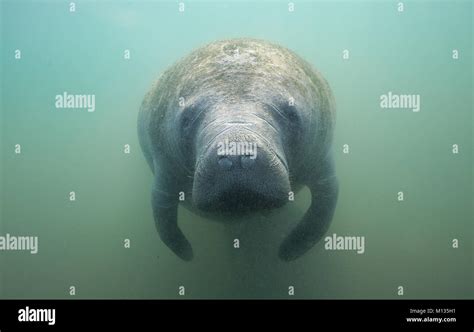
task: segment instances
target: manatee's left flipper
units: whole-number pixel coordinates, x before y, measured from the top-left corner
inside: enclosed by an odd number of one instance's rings
[[[332,171],[326,176],[318,177],[313,181],[308,184],[312,196],[311,205],[301,221],[299,223],[284,240],[279,249],[279,256],[282,260],[289,261],[293,260],[301,256],[316,244],[321,239],[328,229],[334,213],[338,195],[338,182],[336,177]]]
[[[177,221],[178,199],[178,195],[173,194],[174,191],[170,190],[169,185],[163,183],[163,178],[165,175],[155,169],[155,181],[152,190],[152,205],[155,224],[161,239],[177,256],[186,261],[192,260],[193,256],[193,251],[191,245],[182,232],[179,227]]]

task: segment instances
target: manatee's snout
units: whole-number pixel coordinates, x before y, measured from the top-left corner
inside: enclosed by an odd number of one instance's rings
[[[283,205],[288,199],[288,194],[291,190],[286,160],[278,140],[273,141],[262,137],[252,129],[237,125],[228,127],[207,144],[198,157],[193,184],[193,202],[196,207],[205,211],[213,211],[222,213],[243,214],[256,210],[276,208]]]

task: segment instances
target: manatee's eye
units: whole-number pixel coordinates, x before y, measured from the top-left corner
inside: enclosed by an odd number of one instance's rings
[[[179,120],[181,130],[186,132],[189,131],[193,121],[193,113],[191,109],[184,109],[181,113],[180,118],[180,122]]]
[[[294,105],[290,105],[286,104],[282,109],[284,115],[290,123],[296,123],[299,121],[299,117],[296,106]]]

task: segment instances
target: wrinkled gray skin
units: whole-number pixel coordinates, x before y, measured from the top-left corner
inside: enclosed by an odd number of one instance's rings
[[[142,150],[154,174],[152,193],[153,214],[160,237],[175,254],[184,260],[191,260],[193,256],[192,247],[178,226],[177,213],[180,191],[185,193],[184,205],[194,211],[225,219],[229,216],[238,216],[255,211],[279,207],[288,202],[289,192],[298,190],[303,185],[309,186],[312,196],[311,206],[296,227],[290,231],[279,248],[279,257],[284,260],[292,260],[302,255],[318,242],[327,230],[334,213],[338,190],[330,148],[335,120],[335,108],[331,91],[325,79],[305,61],[288,49],[265,41],[249,39],[236,39],[215,42],[196,50],[164,72],[144,99],[139,113],[138,132]],[[217,143],[227,141],[257,143],[257,158],[253,160],[240,156],[218,156]],[[178,102],[184,97],[184,107]],[[293,106],[289,99],[294,98]]]

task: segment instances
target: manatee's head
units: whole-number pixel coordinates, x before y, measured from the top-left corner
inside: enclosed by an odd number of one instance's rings
[[[318,107],[316,94],[318,90],[314,85],[311,69],[292,52],[272,44],[251,40],[234,40],[215,43],[194,52],[178,65],[177,96],[183,103],[178,112],[174,112],[174,129],[180,138],[180,150],[193,172],[192,195],[193,205],[199,209],[210,212],[240,214],[263,209],[270,209],[282,206],[288,201],[294,171],[304,159],[305,144],[315,133],[313,123],[318,120],[312,107]]]

